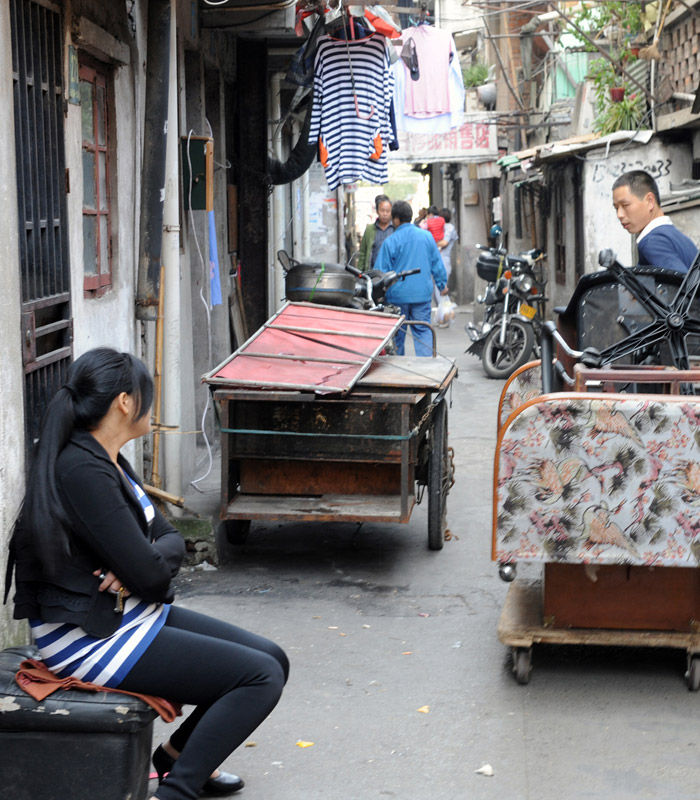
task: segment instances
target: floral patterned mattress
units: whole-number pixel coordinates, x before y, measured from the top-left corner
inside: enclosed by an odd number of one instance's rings
[[[597,394],[562,393],[526,399],[509,423],[500,429],[494,468],[494,510],[492,558],[501,563],[522,561],[673,566],[691,567],[700,564],[700,398],[678,396]],[[498,417],[505,422],[502,408]]]

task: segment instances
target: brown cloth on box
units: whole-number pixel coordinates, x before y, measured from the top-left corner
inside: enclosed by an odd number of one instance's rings
[[[20,668],[14,677],[19,687],[36,700],[41,701],[51,694],[59,690],[69,690],[74,689],[92,691],[114,692],[132,696],[140,699],[154,709],[165,722],[171,722],[178,716],[182,714],[181,706],[160,697],[132,692],[82,681],[72,676],[61,678],[50,671],[43,662],[33,659],[21,661]]]

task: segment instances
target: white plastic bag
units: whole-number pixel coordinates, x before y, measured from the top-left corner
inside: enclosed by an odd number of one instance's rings
[[[436,308],[435,318],[438,325],[449,324],[450,320],[454,318],[455,314],[456,304],[450,299],[448,295],[441,295],[439,302]]]

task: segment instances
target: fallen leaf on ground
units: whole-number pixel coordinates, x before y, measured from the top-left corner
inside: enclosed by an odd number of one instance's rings
[[[430,707],[428,704],[417,709],[418,712],[426,714],[430,712]]]
[[[244,746],[249,748],[258,746],[257,745],[257,742],[253,741],[247,741]]]
[[[485,764],[475,771],[475,773],[490,777],[494,775],[494,771],[493,767],[489,764]]]
[[[301,748],[306,748],[314,746],[314,742],[301,740],[298,740],[296,743],[297,746]]]
[[[402,655],[408,655],[413,654],[413,651],[404,651],[403,650]]]

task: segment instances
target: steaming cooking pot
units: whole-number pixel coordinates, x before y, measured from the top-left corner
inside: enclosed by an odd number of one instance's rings
[[[350,306],[355,293],[356,278],[346,271],[342,265],[325,262],[295,262],[284,252],[284,259],[281,251],[278,256],[285,269],[285,291],[287,299],[291,301],[308,301],[324,304],[342,306]]]

